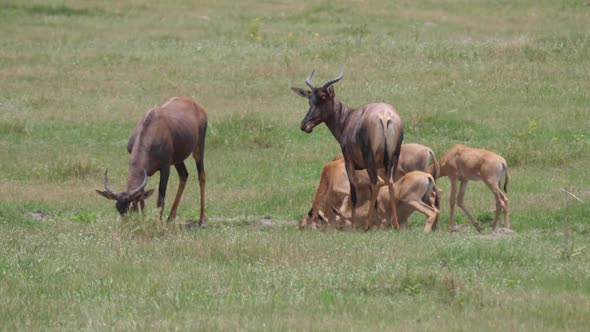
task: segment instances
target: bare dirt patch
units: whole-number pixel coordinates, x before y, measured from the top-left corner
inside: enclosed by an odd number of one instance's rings
[[[288,220],[272,219],[267,216],[262,217],[238,217],[224,218],[216,217],[208,218],[205,224],[209,223],[226,222],[247,223],[251,225],[256,226],[272,227],[284,225],[296,225],[298,221],[292,220]],[[198,220],[190,219],[186,220],[177,222],[180,227],[191,229],[192,228],[198,228]]]
[[[488,232],[483,232],[478,234],[479,237],[484,238],[495,238],[509,236],[513,236],[517,235],[517,233],[510,229],[497,227],[495,230],[492,230]]]
[[[43,212],[41,211],[32,211],[24,213],[25,216],[31,218],[36,221],[41,222],[48,221],[51,219],[51,215]]]

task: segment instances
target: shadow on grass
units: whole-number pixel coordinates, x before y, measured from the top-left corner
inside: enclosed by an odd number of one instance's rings
[[[0,16],[13,16],[34,15],[57,16],[65,16],[69,17],[74,16],[84,16],[88,17],[93,16],[98,16],[111,15],[101,10],[93,8],[86,8],[78,9],[63,5],[56,6],[54,5],[43,5],[21,6],[8,4],[0,5]]]

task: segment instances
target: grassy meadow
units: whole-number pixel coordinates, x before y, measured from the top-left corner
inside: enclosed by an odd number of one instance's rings
[[[0,330],[438,330],[586,330],[590,321],[590,87],[590,8],[584,0],[296,1],[95,1],[30,1],[0,0]],[[410,232],[299,232],[292,222],[308,212],[322,167],[340,148],[324,124],[307,136],[298,126],[308,108],[307,101],[290,92],[290,86],[305,87],[304,79],[316,67],[315,84],[334,78],[343,67],[346,77],[335,86],[336,95],[351,108],[373,100],[393,103],[405,122],[405,141],[429,145],[439,156],[456,143],[493,150],[508,159],[511,179],[509,191],[513,236],[490,235],[489,222],[482,236],[472,228],[453,234],[447,233],[449,180],[438,182],[444,192],[440,232],[422,235],[423,215],[412,216]],[[129,159],[125,148],[134,125],[146,110],[174,95],[190,95],[206,107],[209,117],[205,156],[208,227],[203,230],[186,230],[156,221],[155,198],[149,198],[147,215],[120,220],[112,202],[96,195],[107,167],[112,188],[123,191]],[[484,222],[492,220],[493,196],[481,183],[470,183],[465,202],[477,218]],[[198,183],[195,165],[188,159],[189,181],[177,213],[180,220],[198,219]],[[179,179],[172,170],[167,193],[167,209],[171,206]],[[467,226],[468,218],[459,210],[456,221]],[[148,188],[157,188],[158,175],[148,181]],[[584,202],[564,194],[565,187]]]

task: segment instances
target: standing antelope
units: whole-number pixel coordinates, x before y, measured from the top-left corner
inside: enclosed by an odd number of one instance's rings
[[[505,180],[503,188],[506,193],[508,188],[509,178],[508,170],[506,160],[497,154],[486,150],[472,148],[458,144],[451,147],[439,161],[440,167],[440,177],[448,176],[451,181],[450,208],[450,223],[449,227],[453,232],[454,228],[454,211],[456,200],[458,205],[466,214],[474,226],[479,231],[483,230],[479,224],[467,210],[463,201],[468,181],[483,181],[493,193],[496,201],[495,217],[492,226],[495,230],[498,221],[500,212],[504,210],[504,224],[505,228],[510,228],[509,222],[508,199],[500,189],[501,176],[505,175]],[[460,189],[457,197],[457,181],[460,181]]]
[[[385,184],[389,186],[390,193],[393,197],[393,180],[397,166],[403,137],[403,126],[401,118],[393,106],[385,103],[372,103],[363,105],[355,109],[349,108],[336,98],[333,85],[343,78],[343,70],[337,78],[327,82],[320,87],[316,87],[312,84],[311,79],[315,71],[314,69],[307,78],[305,82],[311,90],[292,87],[293,91],[300,96],[308,99],[310,107],[300,126],[301,130],[311,134],[314,127],[324,122],[340,145],[345,161],[345,166],[350,185],[350,189],[352,204],[352,220],[356,222],[357,184],[355,170],[366,169],[370,179],[371,195],[369,214],[365,224],[365,230],[370,229],[374,222],[375,204],[379,188],[377,184],[378,180],[377,169],[383,168],[385,172]],[[394,201],[391,204],[394,217],[394,227],[399,228]]]
[[[129,163],[127,187],[124,192],[116,193],[109,187],[106,169],[104,176],[104,186],[106,191],[96,190],[98,194],[108,199],[117,200],[116,207],[120,214],[124,215],[131,205],[131,210],[137,210],[138,202],[144,210],[144,201],[153,193],[153,189],[144,192],[148,177],[159,171],[160,175],[159,191],[157,206],[160,210],[160,220],[164,209],[166,190],[171,166],[176,167],[180,180],[177,192],[168,220],[175,219],[177,208],[188,178],[188,171],[183,161],[192,154],[195,161],[199,176],[200,194],[200,213],[199,226],[203,228],[206,217],[205,212],[205,181],[204,158],[205,138],[207,126],[207,114],[205,108],[188,97],[173,97],[159,107],[155,107],[148,111],[136,125],[127,145],[127,150],[132,155]]]
[[[435,180],[438,178],[439,168],[438,162],[432,150],[428,147],[420,144],[412,143],[402,144],[401,149],[398,167],[393,181],[396,181],[409,172],[420,170],[418,171],[429,172]],[[429,170],[430,162],[432,162],[432,165]]]

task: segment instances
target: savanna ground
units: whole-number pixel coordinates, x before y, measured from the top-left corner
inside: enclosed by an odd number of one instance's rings
[[[143,330],[147,329],[316,330],[586,330],[590,321],[590,179],[587,172],[590,161],[590,7],[581,0],[499,1],[67,1],[0,1],[0,330]],[[291,224],[263,225],[253,219],[297,220],[309,209],[322,165],[339,151],[336,142],[323,125],[307,136],[298,129],[308,103],[290,92],[289,86],[304,86],[304,78],[316,67],[316,83],[335,77],[342,66],[346,77],[336,85],[336,93],[349,107],[376,100],[394,103],[405,121],[406,141],[430,145],[439,156],[455,142],[493,150],[507,158],[512,179],[509,191],[513,236],[478,236],[472,227],[455,234],[448,233],[448,179],[440,180],[444,195],[440,232],[422,235],[423,216],[413,216],[411,232],[300,232]],[[148,200],[148,215],[121,222],[113,205],[93,192],[102,187],[102,174],[108,166],[111,186],[122,191],[129,159],[125,150],[129,133],[144,111],[174,95],[191,95],[210,111],[206,151],[208,227],[204,230],[185,230],[155,221],[155,199]],[[465,200],[480,221],[490,221],[493,198],[482,184],[471,183]],[[198,217],[196,169],[189,161],[189,183],[179,209],[180,221]],[[170,207],[178,181],[172,173],[166,205]],[[586,202],[581,204],[560,191],[564,186]],[[149,180],[148,188],[157,187],[157,175]],[[457,222],[469,223],[461,211]]]

